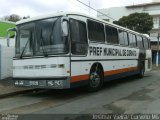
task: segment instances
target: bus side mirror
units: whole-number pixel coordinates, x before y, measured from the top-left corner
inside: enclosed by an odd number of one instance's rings
[[[69,33],[68,30],[68,22],[67,21],[63,21],[62,24],[62,28],[63,36],[66,37],[67,37]]]
[[[16,32],[17,31],[16,28],[11,28],[7,30],[7,45],[9,48],[10,44],[10,36],[9,32],[11,31],[15,31]]]

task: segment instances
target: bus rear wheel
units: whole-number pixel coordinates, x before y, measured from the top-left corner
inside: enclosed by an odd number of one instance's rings
[[[89,79],[89,83],[88,87],[89,91],[93,92],[91,91],[96,91],[100,89],[102,87],[103,83],[103,77],[104,79],[103,75],[103,71],[99,68],[96,68],[96,66],[92,68],[90,72]]]

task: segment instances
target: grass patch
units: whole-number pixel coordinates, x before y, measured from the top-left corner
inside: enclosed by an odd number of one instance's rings
[[[15,24],[10,23],[0,22],[0,37],[6,37],[7,31],[7,29],[15,27]],[[10,32],[10,36],[13,36],[14,34],[14,32]]]

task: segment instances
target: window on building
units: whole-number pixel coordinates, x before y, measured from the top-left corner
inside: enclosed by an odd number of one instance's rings
[[[153,17],[153,28],[158,28],[160,24],[159,21],[160,18],[158,17]]]
[[[106,37],[107,43],[115,44],[119,44],[118,35],[117,29],[113,27],[109,26],[105,26],[106,33]]]
[[[105,42],[104,26],[102,23],[99,23],[94,21],[88,20],[88,36],[90,41],[99,42],[103,42],[101,43]]]

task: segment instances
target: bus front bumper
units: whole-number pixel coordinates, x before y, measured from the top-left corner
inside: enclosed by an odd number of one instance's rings
[[[14,85],[17,87],[24,87],[39,88],[43,88],[58,89],[65,89],[70,88],[70,78],[68,77],[59,77],[55,78],[38,78],[40,79],[36,78],[37,79],[33,78],[13,78],[14,82]]]

